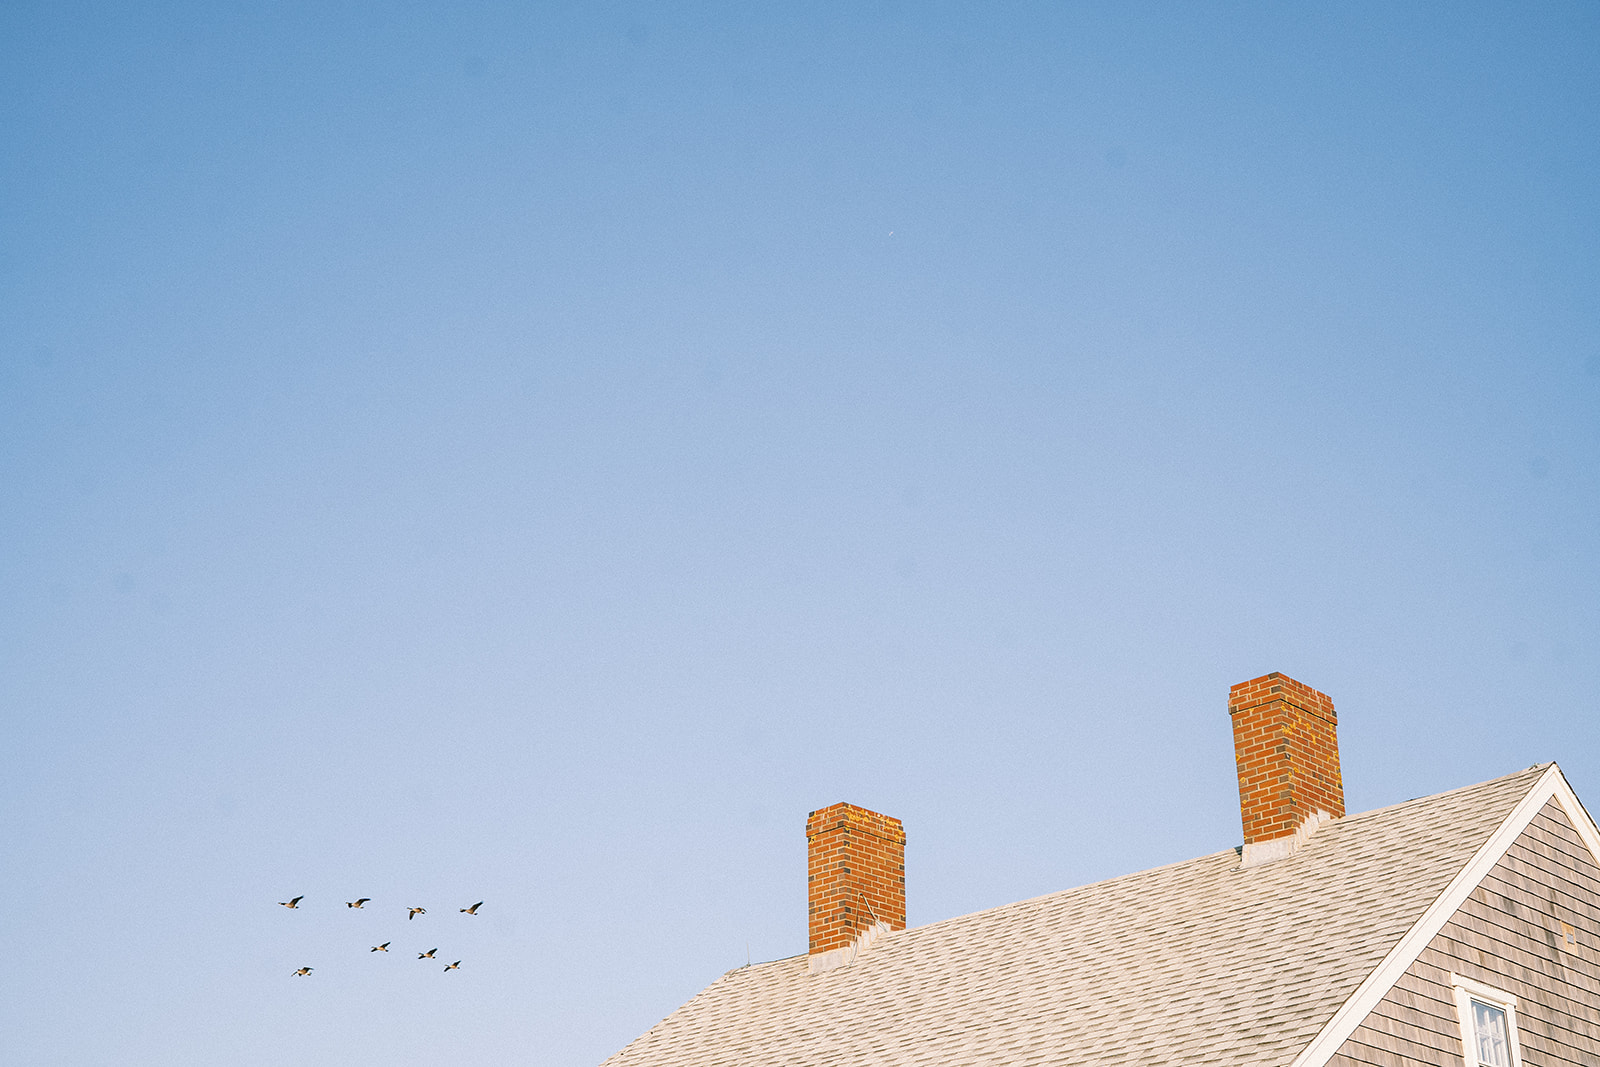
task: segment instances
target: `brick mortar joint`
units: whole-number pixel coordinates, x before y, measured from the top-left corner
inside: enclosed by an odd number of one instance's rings
[[[813,830],[808,827],[806,834],[808,843],[831,832],[837,832],[847,829],[889,844],[904,845],[908,839],[904,831],[891,831],[887,833],[878,832],[872,827],[852,822],[848,827],[837,824],[823,827]]]
[[[1321,707],[1308,706],[1281,694],[1274,694],[1267,698],[1250,704],[1230,705],[1229,710],[1230,716],[1235,716],[1246,712],[1255,710],[1272,703],[1281,702],[1331,725],[1337,725],[1337,712],[1330,707],[1325,713]]]

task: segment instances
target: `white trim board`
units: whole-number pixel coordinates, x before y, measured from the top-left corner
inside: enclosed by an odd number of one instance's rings
[[[1567,815],[1570,822],[1590,853],[1593,861],[1600,866],[1600,830],[1559,770],[1556,767],[1558,782],[1555,798]]]
[[[1469,861],[1417,921],[1292,1062],[1289,1067],[1324,1067],[1445,925],[1551,798],[1555,798],[1596,860],[1600,863],[1600,832],[1567,783],[1558,766],[1552,763]]]

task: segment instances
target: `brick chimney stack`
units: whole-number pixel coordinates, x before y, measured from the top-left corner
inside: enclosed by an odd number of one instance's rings
[[[1276,672],[1231,687],[1229,698],[1238,773],[1244,840],[1243,866],[1247,867],[1293,854],[1322,822],[1345,815],[1336,730],[1337,721],[1332,700],[1325,694]]]
[[[809,952],[813,957],[837,949],[849,949],[862,934],[881,921],[896,931],[906,927],[904,848],[906,837],[901,821],[848,803],[838,803],[810,813],[806,826],[808,846]]]

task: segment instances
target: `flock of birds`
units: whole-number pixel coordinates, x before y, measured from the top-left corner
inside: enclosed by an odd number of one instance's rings
[[[279,901],[279,905],[291,910],[297,910],[305,895],[298,895],[287,901]],[[345,902],[347,909],[362,909],[372,898],[361,897],[353,901]],[[414,920],[418,915],[427,915],[426,907],[407,907],[408,921]],[[458,909],[460,913],[475,916],[484,901],[480,901],[470,906]],[[292,976],[309,977],[315,969],[311,966],[303,966],[292,972]],[[371,947],[370,952],[388,952],[392,942],[387,941],[381,944]],[[436,959],[436,947],[418,954],[418,959]],[[444,971],[460,970],[461,960],[445,965]]]

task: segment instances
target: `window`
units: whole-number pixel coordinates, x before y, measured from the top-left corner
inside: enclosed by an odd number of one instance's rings
[[[1506,1012],[1504,1008],[1470,997],[1476,1056],[1475,1062],[1486,1067],[1512,1067],[1510,1056]]]
[[[1461,1027],[1466,1067],[1522,1067],[1516,1025],[1516,998],[1510,993],[1452,974],[1451,981]]]

